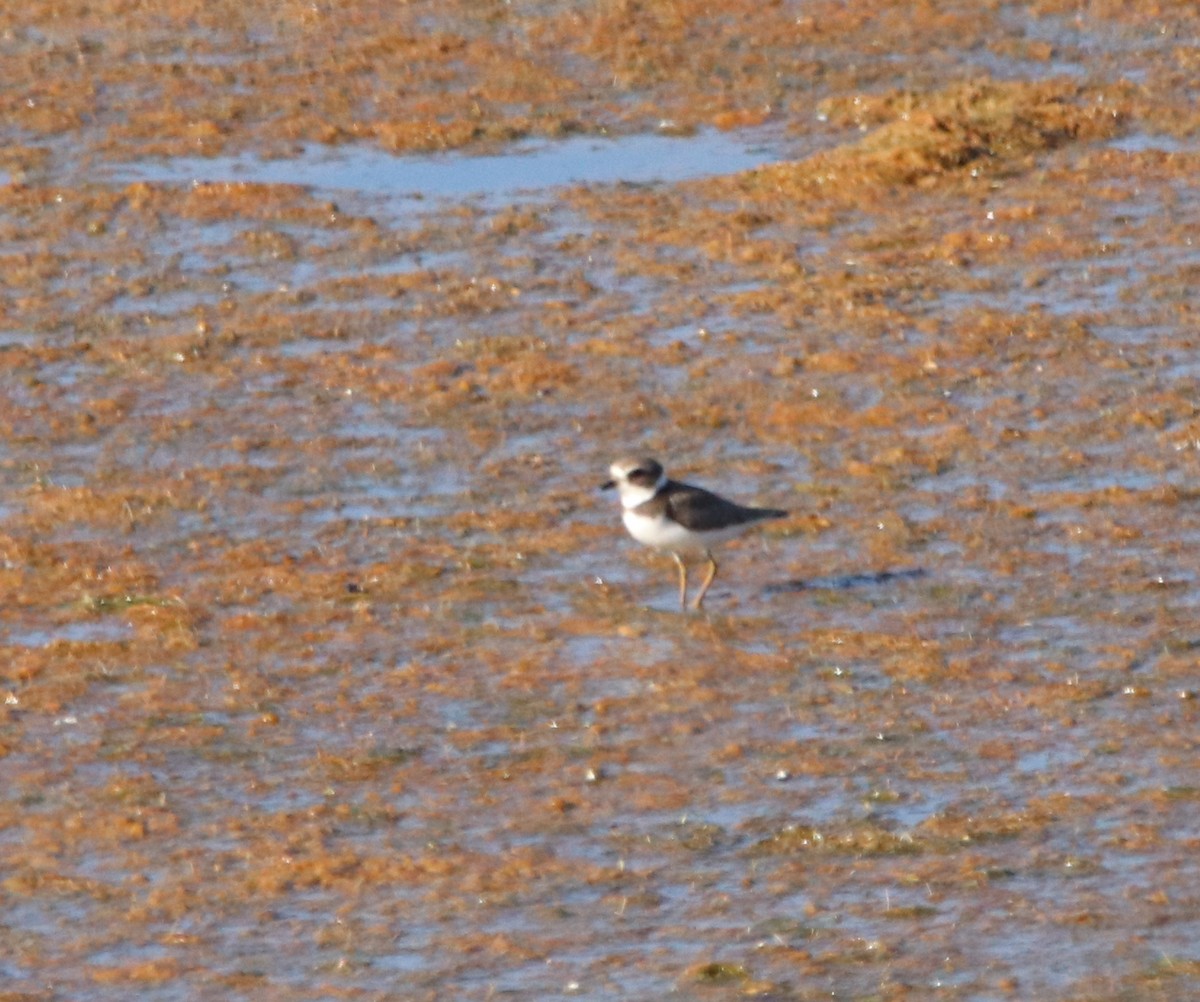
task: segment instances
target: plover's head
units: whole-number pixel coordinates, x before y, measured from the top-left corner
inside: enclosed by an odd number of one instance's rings
[[[602,489],[617,488],[624,508],[635,507],[654,496],[667,479],[664,469],[657,460],[648,457],[620,459],[612,464],[609,471],[612,479],[602,485]]]

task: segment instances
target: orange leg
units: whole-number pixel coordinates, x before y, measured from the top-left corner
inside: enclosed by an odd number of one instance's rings
[[[686,611],[687,572],[686,565],[677,553],[672,552],[672,556],[676,563],[679,571],[680,591],[680,605],[681,611]]]
[[[695,610],[700,608],[706,593],[716,576],[718,569],[718,565],[711,552],[705,550],[705,555],[708,559],[709,563],[709,567],[708,572],[700,590],[693,601],[692,605]]]

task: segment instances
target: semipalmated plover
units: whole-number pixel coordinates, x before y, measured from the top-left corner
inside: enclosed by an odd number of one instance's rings
[[[679,570],[681,609],[686,609],[687,569],[683,557],[702,554],[709,562],[707,575],[691,606],[699,608],[718,571],[718,565],[711,552],[712,547],[735,536],[759,521],[787,516],[783,510],[742,506],[700,487],[669,480],[660,462],[651,458],[618,459],[610,468],[612,478],[600,489],[618,488],[623,511],[622,518],[625,526],[634,539],[653,548],[670,552]]]

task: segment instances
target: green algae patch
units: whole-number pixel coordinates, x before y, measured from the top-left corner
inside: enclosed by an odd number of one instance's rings
[[[769,189],[796,198],[820,195],[832,201],[844,203],[856,186],[926,186],[969,169],[994,174],[1015,170],[1029,157],[1072,142],[1094,142],[1118,134],[1127,117],[1122,104],[1068,82],[1035,83],[982,80],[927,94],[899,92],[877,97],[842,98],[829,101],[824,112],[835,121],[869,130],[863,139],[799,163],[768,165],[747,174],[742,183],[747,194]]]

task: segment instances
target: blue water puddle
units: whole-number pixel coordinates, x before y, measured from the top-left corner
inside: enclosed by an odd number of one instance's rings
[[[12,348],[29,348],[36,347],[42,340],[41,336],[34,331],[23,329],[0,331],[0,350]]]
[[[779,134],[760,131],[752,135],[707,130],[688,136],[641,134],[616,137],[579,136],[557,141],[530,141],[518,143],[497,154],[475,155],[459,152],[419,155],[396,155],[373,147],[304,145],[293,159],[266,159],[252,153],[210,158],[195,157],[145,161],[113,167],[104,179],[121,184],[139,181],[168,183],[245,182],[299,185],[315,189],[404,197],[413,201],[505,196],[581,184],[673,182],[742,171],[783,159]]]
[[[1193,137],[1189,140],[1163,134],[1155,134],[1139,131],[1119,136],[1106,144],[1112,149],[1129,153],[1141,153],[1150,151],[1171,154],[1192,154],[1200,152],[1200,141]]]
[[[126,621],[118,618],[109,617],[66,623],[47,629],[32,629],[17,631],[8,634],[6,642],[15,647],[41,648],[57,642],[72,643],[88,643],[117,641],[127,639],[132,635],[132,629]]]

